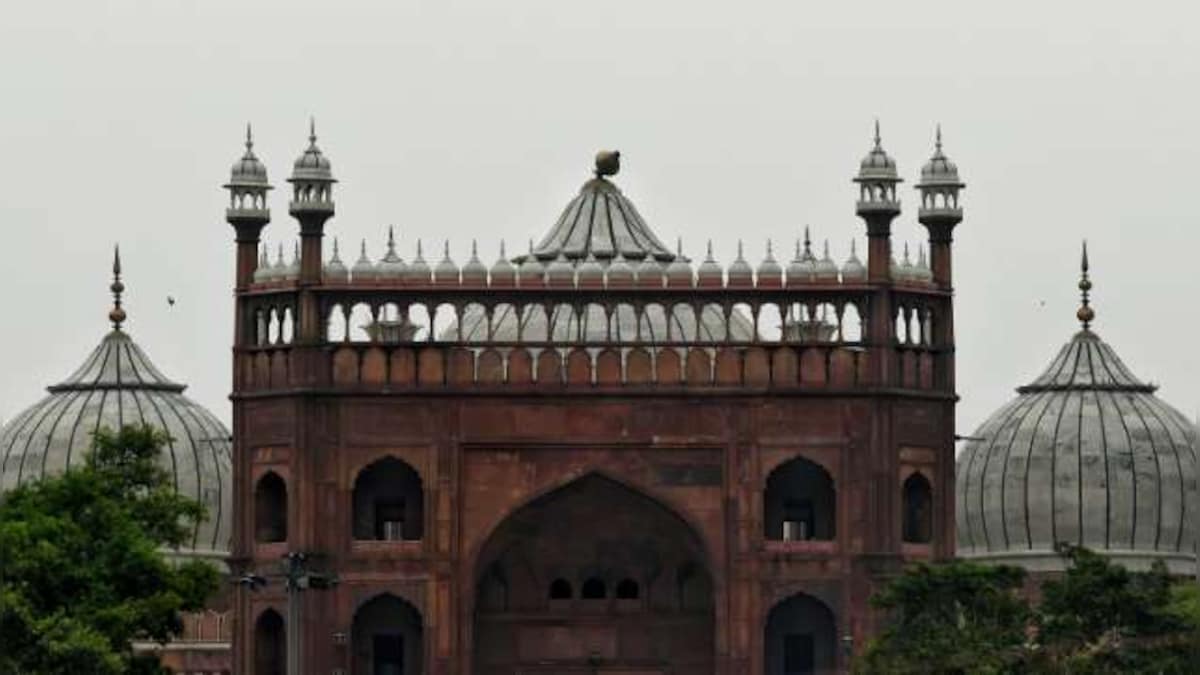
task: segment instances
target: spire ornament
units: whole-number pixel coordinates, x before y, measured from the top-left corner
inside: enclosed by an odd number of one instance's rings
[[[113,307],[109,312],[108,316],[113,325],[114,330],[121,331],[121,326],[127,316],[125,311],[122,306],[122,294],[125,288],[121,278],[121,265],[119,251],[119,245],[114,245],[113,274],[113,280],[109,287],[113,295]]]
[[[595,166],[594,173],[597,178],[601,178],[615,175],[619,172],[620,166],[620,151],[599,151],[595,158]]]
[[[1084,240],[1082,245],[1081,266],[1081,277],[1078,283],[1078,287],[1081,292],[1081,305],[1076,314],[1077,319],[1081,322],[1084,331],[1090,331],[1090,323],[1095,319],[1095,313],[1090,304],[1090,291],[1092,287],[1092,283],[1089,277],[1089,264],[1086,241]]]

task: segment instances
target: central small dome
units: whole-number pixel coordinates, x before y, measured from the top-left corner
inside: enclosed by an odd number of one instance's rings
[[[666,264],[675,260],[675,254],[657,238],[629,199],[625,197],[617,186],[605,178],[598,176],[587,181],[578,194],[566,207],[557,221],[531,253],[544,263],[554,260],[561,254],[570,262],[582,261],[593,255],[599,261],[609,261],[617,256],[618,251],[628,260],[641,260],[648,256]],[[516,260],[523,261],[524,255]]]
[[[629,199],[612,182],[601,176],[616,173],[619,152],[604,152],[597,156],[597,177],[587,180],[546,236],[531,252],[513,259],[524,270],[536,263],[542,266],[531,275],[561,275],[572,284],[579,274],[604,277],[615,264],[620,274],[631,274],[629,261],[640,261],[638,274],[665,274],[670,263],[688,259],[670,250],[655,235]],[[517,308],[505,304],[492,316],[489,336],[489,317],[476,304],[466,310],[461,321],[462,341],[581,341],[592,344],[607,342],[715,341],[725,339],[744,341],[754,339],[754,324],[737,309],[726,318],[720,308],[712,304],[702,308],[697,318],[695,308],[680,304],[669,311],[657,305],[638,316],[630,306],[618,307],[610,317],[596,304],[587,306],[578,316],[568,304],[548,309],[527,305],[519,316]],[[445,332],[446,339],[459,339],[456,328]]]

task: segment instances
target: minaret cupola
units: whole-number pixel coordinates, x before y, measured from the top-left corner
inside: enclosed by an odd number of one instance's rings
[[[248,124],[246,129],[245,152],[232,166],[230,180],[224,187],[229,191],[231,200],[227,212],[227,217],[232,218],[249,216],[269,221],[269,210],[267,204],[267,193],[273,187],[269,184],[265,165],[258,159],[253,150],[252,128]]]
[[[954,215],[961,219],[962,214],[958,201],[959,191],[965,187],[959,176],[957,166],[947,158],[943,151],[941,128],[939,124],[936,132],[935,151],[931,158],[923,167],[921,173],[921,181],[915,186],[921,197],[920,216],[931,214]]]
[[[865,216],[875,213],[898,214],[900,209],[896,188],[902,180],[898,175],[896,162],[882,147],[879,123],[876,121],[873,147],[860,164],[859,172],[853,180],[861,188],[857,208],[858,215]]]
[[[293,185],[293,193],[289,208],[291,214],[301,220],[303,226],[305,214],[323,214],[327,218],[334,213],[334,204],[332,196],[332,186],[337,181],[333,178],[330,161],[316,145],[315,122],[310,121],[309,145],[295,161],[292,174],[287,181]]]
[[[256,279],[258,266],[257,251],[262,230],[270,222],[270,213],[267,204],[267,194],[272,188],[268,181],[266,168],[253,152],[253,140],[251,128],[247,125],[244,155],[232,165],[229,182],[222,186],[230,193],[230,201],[226,213],[226,220],[235,230],[235,238],[238,246],[236,276],[236,284],[239,289],[244,289]]]
[[[959,200],[959,192],[966,186],[960,178],[957,166],[947,158],[943,152],[940,124],[937,129],[934,154],[922,169],[921,180],[916,187],[922,197],[917,219],[929,232],[931,279],[936,286],[946,289],[952,288],[951,253],[950,248],[954,229],[963,220],[963,212]]]

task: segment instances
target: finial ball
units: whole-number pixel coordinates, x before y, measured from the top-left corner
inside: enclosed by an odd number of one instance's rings
[[[611,176],[617,174],[620,168],[620,151],[602,151],[596,154],[595,163],[595,172],[597,176]]]
[[[1077,314],[1077,319],[1086,325],[1091,323],[1095,319],[1095,314],[1091,307],[1087,306],[1083,306],[1078,309]]]
[[[115,327],[119,328],[126,318],[126,312],[120,307],[114,307],[109,313],[108,317]]]

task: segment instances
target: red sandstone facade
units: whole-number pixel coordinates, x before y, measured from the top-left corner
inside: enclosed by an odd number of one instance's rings
[[[299,219],[302,242],[299,278],[262,284],[253,281],[265,209],[236,202],[227,213],[238,234],[236,332],[234,348],[235,575],[261,575],[267,584],[245,583],[235,593],[234,672],[282,673],[289,635],[305,673],[749,674],[839,671],[881,625],[868,598],[909,560],[950,558],[954,551],[954,359],[949,233],[961,217],[956,201],[922,207],[921,219],[930,231],[932,282],[911,284],[891,278],[890,221],[899,213],[894,181],[863,182],[859,211],[869,227],[866,279],[825,282],[764,277],[682,285],[664,281],[591,285],[461,276],[416,280],[331,281],[322,270],[324,224],[333,211],[327,183],[298,181],[291,212]],[[830,335],[797,334],[745,340],[555,340],[548,336],[500,341],[441,330],[481,306],[488,317],[502,306],[562,306],[612,313],[626,305],[640,316],[654,308],[717,306],[753,320],[786,307],[832,307]],[[426,307],[431,326],[404,339],[334,339],[329,318],[362,303],[379,319],[390,302],[405,316]],[[304,552],[306,570],[337,579],[332,587],[289,593],[281,559]],[[841,324],[849,306],[862,318],[862,331],[852,339]]]

